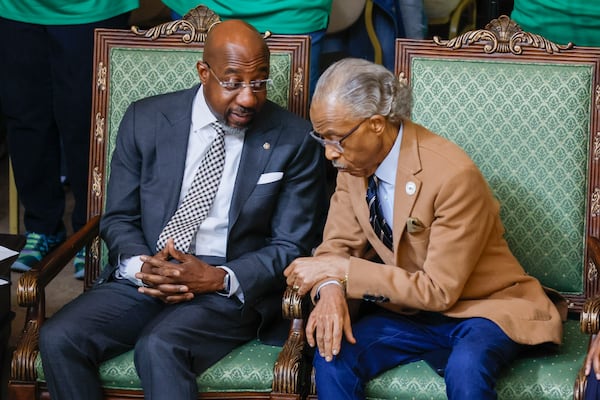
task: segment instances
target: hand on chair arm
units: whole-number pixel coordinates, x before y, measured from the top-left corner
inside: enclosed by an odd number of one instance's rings
[[[295,289],[301,295],[307,293],[317,285],[327,279],[334,279],[344,286],[346,281],[349,267],[349,257],[337,255],[323,255],[315,257],[305,257],[296,259],[288,266],[284,272],[287,284]]]

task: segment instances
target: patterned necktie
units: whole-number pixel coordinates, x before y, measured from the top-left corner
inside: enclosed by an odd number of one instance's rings
[[[369,176],[366,198],[370,213],[370,222],[376,234],[383,243],[391,250],[393,246],[393,239],[392,230],[384,218],[380,203],[377,198],[377,193],[378,181],[375,175]]]
[[[218,122],[214,122],[210,125],[216,130],[217,134],[208,151],[200,163],[191,185],[182,202],[161,233],[156,244],[156,252],[160,251],[165,247],[167,239],[173,238],[177,250],[188,253],[191,242],[198,228],[207,215],[215,197],[223,172],[225,157],[224,130]]]

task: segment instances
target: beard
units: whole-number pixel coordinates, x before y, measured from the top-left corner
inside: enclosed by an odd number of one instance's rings
[[[217,120],[221,125],[225,134],[228,135],[241,135],[245,134],[248,128],[247,126],[243,127],[235,127],[227,124],[226,120],[219,118],[217,118]]]

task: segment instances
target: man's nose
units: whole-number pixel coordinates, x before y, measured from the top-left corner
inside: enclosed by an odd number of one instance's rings
[[[331,161],[339,159],[341,157],[341,153],[337,150],[336,150],[334,146],[326,145],[325,148],[325,155],[327,159]]]
[[[253,92],[249,86],[245,86],[241,88],[236,97],[238,104],[247,108],[254,108],[257,103],[257,93]]]

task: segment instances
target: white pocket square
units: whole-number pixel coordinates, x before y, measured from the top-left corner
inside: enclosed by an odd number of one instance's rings
[[[257,185],[270,183],[281,180],[283,176],[283,172],[271,172],[267,173],[261,174],[257,183]]]

